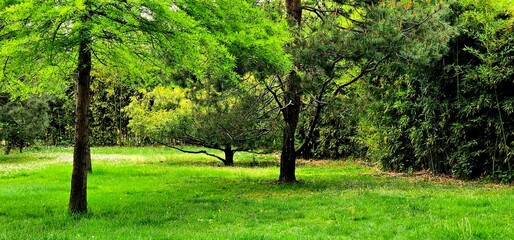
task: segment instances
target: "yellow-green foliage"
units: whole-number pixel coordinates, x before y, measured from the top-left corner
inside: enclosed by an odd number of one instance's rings
[[[163,134],[159,132],[173,127],[179,126],[184,119],[187,118],[193,114],[193,104],[190,100],[186,98],[186,91],[178,87],[164,87],[160,86],[149,92],[144,91],[146,90],[141,90],[142,98],[140,99],[133,97],[131,103],[123,110],[129,115],[131,119],[128,126],[136,133],[144,135]]]

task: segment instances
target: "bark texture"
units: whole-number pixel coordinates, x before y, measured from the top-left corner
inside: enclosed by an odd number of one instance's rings
[[[88,145],[86,149],[86,169],[88,173],[92,173],[93,172],[91,158],[91,154],[89,142],[88,140]]]
[[[295,134],[298,123],[301,106],[300,87],[300,78],[294,70],[288,75],[286,96],[285,97],[286,103],[285,107],[282,111],[285,124],[283,131],[283,140],[280,164],[280,171],[279,182],[296,182],[295,169],[296,159],[297,155],[295,147]]]
[[[223,161],[224,165],[227,166],[233,166],[234,164],[234,157],[235,151],[232,150],[231,146],[226,146],[224,150],[225,158]]]
[[[76,116],[75,142],[73,160],[73,167],[69,205],[69,212],[79,214],[87,213],[87,172],[89,145],[89,128],[88,113],[90,97],[90,85],[92,58],[89,39],[86,36],[80,43],[79,47],[77,83]],[[86,16],[82,21],[87,22],[90,16]]]
[[[295,147],[295,137],[301,106],[300,76],[294,70],[289,73],[287,78],[284,95],[284,107],[282,110],[283,117],[285,124],[283,131],[283,138],[280,162],[280,169],[279,182],[285,182],[287,183],[296,182],[296,177],[295,173],[296,167],[296,161],[297,153]],[[286,6],[287,16],[292,26],[301,26],[302,18],[301,0],[286,0]]]

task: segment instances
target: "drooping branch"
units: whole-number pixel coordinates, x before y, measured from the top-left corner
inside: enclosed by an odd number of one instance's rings
[[[206,142],[200,139],[199,139],[187,134],[182,134],[185,136],[177,138],[179,139],[179,140],[188,144],[190,144],[202,146],[208,148],[224,151],[222,150],[225,150],[218,145],[216,143],[215,145],[211,144],[209,144]]]
[[[102,64],[105,66],[109,66],[99,57],[94,49],[92,49],[93,56]]]
[[[6,77],[6,71],[8,63],[10,59],[10,57],[8,56],[5,61],[4,63],[3,70],[4,77]]]
[[[169,144],[167,144],[156,139],[151,138],[153,139],[152,140],[162,145],[170,148],[175,149],[181,152],[193,154],[204,154],[208,156],[213,157],[223,162],[225,162],[225,159],[214,154],[209,153],[205,150],[195,151],[186,150]]]

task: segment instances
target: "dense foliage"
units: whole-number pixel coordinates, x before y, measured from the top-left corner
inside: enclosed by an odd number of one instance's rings
[[[47,113],[48,109],[48,105],[44,98],[33,96],[25,100],[8,100],[7,96],[3,95],[0,98],[0,141],[5,141],[5,153],[9,154],[12,148],[18,148],[21,153],[23,148],[35,143],[35,141],[40,140],[46,132],[49,122],[49,117]]]
[[[427,170],[462,178],[490,177],[507,181],[514,180],[514,11],[512,0],[492,1],[349,1],[331,0],[277,1],[186,0],[170,1],[9,1],[0,1],[0,92],[7,93],[0,96],[0,135],[8,151],[14,147],[22,148],[41,138],[49,144],[64,145],[74,144],[75,107],[78,50],[81,42],[88,41],[92,59],[90,90],[91,98],[88,116],[91,145],[164,144],[176,147],[180,144],[200,145],[230,152],[259,148],[274,149],[286,146],[281,153],[294,163],[297,156],[308,158],[325,158],[364,157],[388,170],[399,171]]]
[[[226,165],[233,165],[233,156],[235,152],[254,150],[258,148],[272,148],[274,143],[274,132],[273,123],[275,114],[269,105],[270,100],[265,100],[266,96],[258,95],[254,93],[242,89],[227,91],[222,95],[217,96],[217,101],[210,100],[208,105],[198,100],[193,100],[187,97],[188,92],[180,87],[169,88],[158,87],[150,92],[143,92],[141,98],[133,97],[131,104],[124,109],[130,119],[128,126],[138,135],[146,138],[150,142],[157,143],[182,150],[179,145],[193,145],[220,150],[225,153],[225,157],[221,158],[203,151],[192,152],[186,151],[192,153],[204,153],[219,159]]]
[[[512,178],[512,148],[514,139],[512,135],[513,99],[513,51],[514,41],[512,12],[508,11],[510,5],[508,1],[496,3],[473,1],[465,1],[452,3],[452,14],[448,18],[448,22],[455,26],[458,32],[447,45],[449,49],[444,56],[428,59],[425,64],[410,64],[409,69],[402,74],[397,73],[391,77],[382,76],[370,85],[363,86],[363,104],[368,111],[361,120],[360,137],[369,149],[368,154],[369,158],[380,162],[385,169],[400,171],[427,169],[437,173],[451,174],[457,177],[474,178],[485,176],[499,177],[508,180]]]

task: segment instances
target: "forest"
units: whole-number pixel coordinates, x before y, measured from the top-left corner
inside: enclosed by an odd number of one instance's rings
[[[5,154],[0,159],[0,179],[15,179],[17,175],[10,175],[13,162],[67,154],[73,156],[61,172],[68,182],[68,212],[78,216],[88,214],[88,182],[105,173],[111,164],[97,159],[113,151],[135,164],[137,151],[148,152],[141,162],[153,163],[175,161],[179,168],[188,161],[178,160],[182,154],[192,161],[213,161],[203,173],[210,176],[220,170],[210,165],[226,167],[227,176],[251,166],[264,167],[265,182],[275,191],[304,190],[305,186],[331,180],[344,185],[358,180],[360,175],[346,183],[337,177],[337,172],[355,168],[367,173],[416,176],[421,173],[431,178],[475,184],[483,181],[507,188],[514,182],[514,0],[508,0],[121,0],[78,0],[72,1],[0,0],[0,144]],[[428,238],[509,238],[508,235],[473,235],[470,227],[471,236],[433,235]],[[237,235],[228,238],[266,239],[271,236]],[[213,235],[186,235],[178,238],[220,238]],[[323,166],[310,172],[312,162]],[[170,235],[157,235],[151,238],[175,238]],[[350,238],[374,238],[364,234]],[[162,160],[156,149],[169,157]],[[5,215],[0,207],[0,223]],[[0,239],[11,237],[0,233]]]

